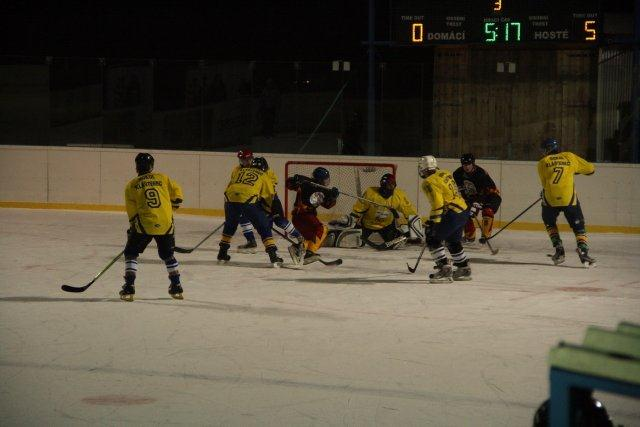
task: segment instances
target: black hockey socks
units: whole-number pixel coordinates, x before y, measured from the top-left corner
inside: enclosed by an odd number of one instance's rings
[[[248,242],[255,242],[255,239],[253,231],[254,229],[253,224],[250,222],[245,222],[240,224],[240,226],[242,230],[243,235],[244,235]]]
[[[172,277],[174,276],[178,278],[178,284],[179,282],[179,277],[180,277],[178,269],[179,264],[175,257],[172,257],[164,260],[168,274],[173,284],[173,280]]]

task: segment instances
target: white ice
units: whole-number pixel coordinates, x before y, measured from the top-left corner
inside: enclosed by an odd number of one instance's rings
[[[246,254],[231,253],[232,263],[223,267],[215,262],[219,233],[192,254],[178,254],[185,300],[172,300],[167,293],[168,279],[153,243],[141,257],[135,302],[121,302],[117,294],[123,282],[123,262],[119,262],[83,294],[64,293],[59,287],[64,283],[80,286],[90,281],[123,247],[127,222],[125,213],[0,209],[2,284],[0,288],[0,412],[3,425],[235,425],[530,426],[536,407],[548,396],[548,350],[561,340],[580,343],[588,325],[613,328],[622,320],[640,323],[640,235],[590,234],[590,242],[598,268],[582,269],[572,248],[576,245],[570,233],[563,233],[568,259],[563,266],[550,265],[550,245],[544,232],[505,231],[492,242],[501,250],[495,257],[483,249],[469,251],[474,281],[449,284],[427,284],[426,276],[432,265],[427,252],[415,275],[408,272],[406,264],[414,265],[420,247],[383,252],[366,249],[322,249],[325,259],[344,258],[343,266],[308,265],[302,270],[270,268],[266,253]],[[177,215],[177,245],[193,246],[223,219]],[[599,395],[616,423],[640,426],[640,401],[609,394]],[[281,257],[288,258],[285,241],[278,241]],[[235,236],[234,246],[243,242],[242,235]]]

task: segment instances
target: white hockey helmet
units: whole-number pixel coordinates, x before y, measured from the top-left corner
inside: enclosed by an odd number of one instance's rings
[[[419,175],[423,178],[428,177],[429,172],[437,170],[437,161],[435,157],[431,155],[426,155],[428,156],[423,156],[419,159],[418,168]]]

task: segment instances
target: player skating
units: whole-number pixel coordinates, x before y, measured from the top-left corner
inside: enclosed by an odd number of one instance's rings
[[[250,164],[242,165],[233,169],[230,180],[225,191],[225,221],[221,240],[219,244],[220,248],[217,257],[219,261],[225,262],[231,260],[228,252],[231,240],[241,219],[249,220],[259,233],[271,263],[276,267],[280,266],[283,261],[277,254],[277,249],[271,231],[271,220],[262,208],[260,204],[272,205],[275,192],[272,181],[264,171]]]
[[[125,188],[125,196],[126,208],[130,224],[127,241],[124,251],[125,261],[125,282],[119,294],[122,300],[132,301],[135,294],[135,282],[137,271],[137,259],[153,238],[156,242],[159,256],[164,262],[170,279],[169,294],[176,299],[182,299],[183,289],[180,282],[180,275],[178,269],[178,263],[174,256],[174,245],[175,247],[173,212],[183,201],[182,191],[179,185],[164,174],[153,172],[154,159],[149,153],[139,153],[135,159],[136,169],[138,176],[130,181]]]
[[[381,250],[395,249],[403,245],[409,238],[415,241],[421,241],[423,236],[421,218],[417,215],[417,211],[403,190],[397,187],[396,179],[393,174],[388,173],[381,176],[379,187],[370,187],[366,189],[362,197],[357,199],[351,214],[329,224],[342,226],[344,231],[339,229],[335,241],[338,247],[343,233],[347,233],[357,225],[361,226],[362,232],[362,240],[374,248]],[[379,235],[383,242],[379,243],[371,242],[370,237],[375,234]]]
[[[320,205],[328,210],[335,205],[339,192],[337,188],[326,188],[330,183],[330,173],[325,167],[317,167],[313,172],[311,177],[296,174],[286,180],[286,189],[296,191],[296,196],[292,213],[292,221],[294,226],[304,237],[306,250],[303,263],[308,264],[319,260],[320,256],[316,253],[327,235],[327,226],[320,221],[317,216],[317,209]]]
[[[487,238],[491,237],[493,223],[495,214],[500,206],[502,200],[498,189],[495,183],[488,173],[481,167],[475,164],[475,155],[468,153],[461,156],[461,166],[453,172],[453,177],[461,194],[468,206],[475,206],[474,212],[482,212],[481,231],[481,237],[480,242],[485,243]],[[476,229],[473,216],[465,223],[463,243],[471,243],[475,241]]]
[[[592,175],[596,169],[593,164],[570,152],[560,152],[558,140],[550,138],[543,141],[541,147],[545,156],[537,163],[538,174],[543,188],[542,193],[542,218],[555,251],[551,258],[556,265],[565,261],[565,253],[562,241],[557,226],[557,218],[562,211],[575,236],[577,247],[576,251],[582,264],[587,267],[595,264],[595,259],[588,255],[589,250],[584,218],[574,185],[574,174]]]
[[[462,197],[450,172],[437,168],[437,161],[434,156],[429,155],[419,158],[418,171],[420,176],[423,180],[421,186],[431,205],[430,215],[425,225],[425,232],[426,244],[436,264],[434,273],[430,274],[431,283],[448,282],[455,280],[471,280],[471,270],[461,242],[463,229],[470,215],[467,205]],[[454,271],[445,251],[445,244],[450,254],[453,264],[456,268]]]
[[[256,253],[257,249],[257,243],[253,232],[254,228],[252,223],[247,218],[241,217],[239,225],[246,240],[246,242],[237,247],[238,251],[242,253]],[[242,149],[238,151],[237,155],[239,163],[232,172],[232,174],[237,172],[240,168],[251,166],[254,158],[252,150],[246,149]]]

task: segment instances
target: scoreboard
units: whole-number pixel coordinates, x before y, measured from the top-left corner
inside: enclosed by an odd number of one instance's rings
[[[392,0],[392,20],[391,37],[396,44],[417,46],[451,44],[512,45],[538,43],[561,43],[566,42],[588,44],[597,44],[601,29],[598,0]]]

